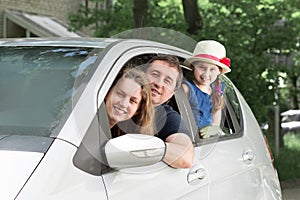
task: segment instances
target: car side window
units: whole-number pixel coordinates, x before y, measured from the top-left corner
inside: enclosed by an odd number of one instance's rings
[[[222,82],[225,83],[225,87],[224,94],[225,105],[222,111],[222,118],[220,127],[225,134],[225,136],[228,135],[235,135],[239,133],[241,129],[242,126],[241,121],[241,111],[239,101],[235,92],[233,84],[229,81],[229,79],[224,76],[221,79]]]
[[[242,128],[241,119],[241,113],[240,104],[233,84],[232,83],[226,76],[222,75],[221,78],[222,84],[224,84],[224,89],[223,93],[225,104],[223,109],[222,110],[222,114],[220,126],[222,134],[218,134],[218,137],[222,138],[222,141],[224,139],[238,136],[241,132],[241,126]],[[193,76],[193,75],[192,71],[188,69],[183,67],[184,78],[187,80],[192,80]],[[210,140],[208,139],[214,136],[212,136],[204,139],[199,137],[199,133],[197,132],[194,136],[196,142],[200,141]],[[195,119],[193,118],[194,121],[190,124],[195,124]]]
[[[111,129],[109,123],[106,105],[104,99],[98,103],[100,105],[94,118],[83,138],[83,139],[78,149],[75,154],[73,161],[74,165],[78,168],[90,174],[97,175],[101,175],[103,172],[111,170],[109,169],[106,158],[103,151],[104,146],[108,140],[114,137],[112,134],[115,130]],[[118,75],[124,68],[130,66],[128,65],[133,64],[129,59],[124,58],[123,64],[118,68],[118,72],[112,72],[111,77],[106,79],[106,84],[108,88],[112,85],[115,79],[119,78]],[[137,65],[141,65],[146,62],[143,60],[147,58],[142,57],[138,57],[135,61]]]

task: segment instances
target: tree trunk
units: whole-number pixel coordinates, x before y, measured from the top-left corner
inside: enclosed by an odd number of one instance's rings
[[[294,109],[299,109],[298,95],[298,91],[296,90],[298,90],[297,83],[298,78],[295,74],[294,76],[291,76],[291,82],[293,90],[291,91],[293,91],[291,95],[291,101],[293,102],[291,102],[293,110]]]
[[[268,134],[270,139],[273,140],[275,139],[275,124],[274,109],[275,108],[272,107],[268,108],[268,114],[267,112],[268,116]]]
[[[184,8],[184,14],[185,20],[188,25],[187,33],[193,34],[197,33],[197,31],[202,29],[203,25],[203,22],[198,10],[198,7],[197,0],[182,0],[183,10]]]
[[[147,19],[147,15],[148,9],[147,0],[134,0],[134,6],[133,11],[135,27],[136,28],[144,27],[146,24]]]
[[[283,147],[284,145],[284,139],[283,141],[284,134],[281,127],[281,119],[279,116],[279,124],[275,124],[275,116],[274,107],[270,107],[268,110],[268,131],[269,139],[273,141],[274,141],[274,145],[275,143],[275,126],[279,126],[279,147]]]

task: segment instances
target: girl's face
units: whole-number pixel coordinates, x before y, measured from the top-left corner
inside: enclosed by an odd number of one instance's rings
[[[195,62],[194,64],[193,62],[194,70],[194,75],[196,82],[198,85],[207,86],[207,87],[211,85],[217,78],[218,76],[221,72],[220,68],[216,65],[204,62]]]
[[[116,123],[132,118],[132,116],[136,113],[140,106],[142,98],[142,90],[141,86],[132,79],[130,79],[122,77],[110,91],[107,96],[106,99],[106,108],[108,115],[110,126],[111,127],[113,127]]]

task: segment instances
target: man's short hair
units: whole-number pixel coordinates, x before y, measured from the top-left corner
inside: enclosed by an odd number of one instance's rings
[[[178,78],[177,78],[175,90],[179,87],[180,87],[182,82],[183,76],[182,68],[180,67],[180,63],[179,59],[176,56],[172,55],[168,55],[163,54],[152,57],[150,60],[149,60],[146,66],[146,70],[148,68],[150,64],[157,60],[162,61],[164,61],[168,63],[173,67],[179,72]]]

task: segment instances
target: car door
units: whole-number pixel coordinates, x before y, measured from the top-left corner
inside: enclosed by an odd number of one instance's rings
[[[208,178],[206,175],[206,163],[196,159],[194,166],[190,169],[176,169],[169,166],[161,161],[155,164],[147,166],[119,169],[120,170],[108,168],[102,175],[107,191],[108,199],[112,200],[125,199],[152,199],[208,199]],[[151,47],[144,47],[142,48],[135,48],[126,52],[112,65],[111,72],[107,77],[104,85],[111,85],[112,81],[122,66],[130,59],[134,57],[138,57],[140,58],[158,53],[165,54],[170,54],[182,56],[180,52],[172,51],[172,49],[157,48]],[[99,105],[103,103],[105,92],[99,92],[98,101]],[[197,147],[195,150],[195,154],[197,154],[201,151],[201,147]],[[105,110],[99,113],[100,116],[106,116]],[[105,123],[100,123],[100,126],[105,126]]]
[[[196,137],[196,150],[198,146],[202,147],[197,158],[206,164],[206,170],[209,177],[209,199],[215,200],[220,199],[256,199],[262,195],[260,188],[261,184],[260,169],[254,164],[255,156],[255,148],[248,138],[245,131],[245,123],[242,116],[243,108],[236,93],[235,88],[227,78],[223,77],[222,81],[226,84],[224,96],[225,100],[225,107],[223,110],[220,136],[218,135],[212,136],[206,139],[201,139]],[[185,72],[190,74],[190,72]]]

